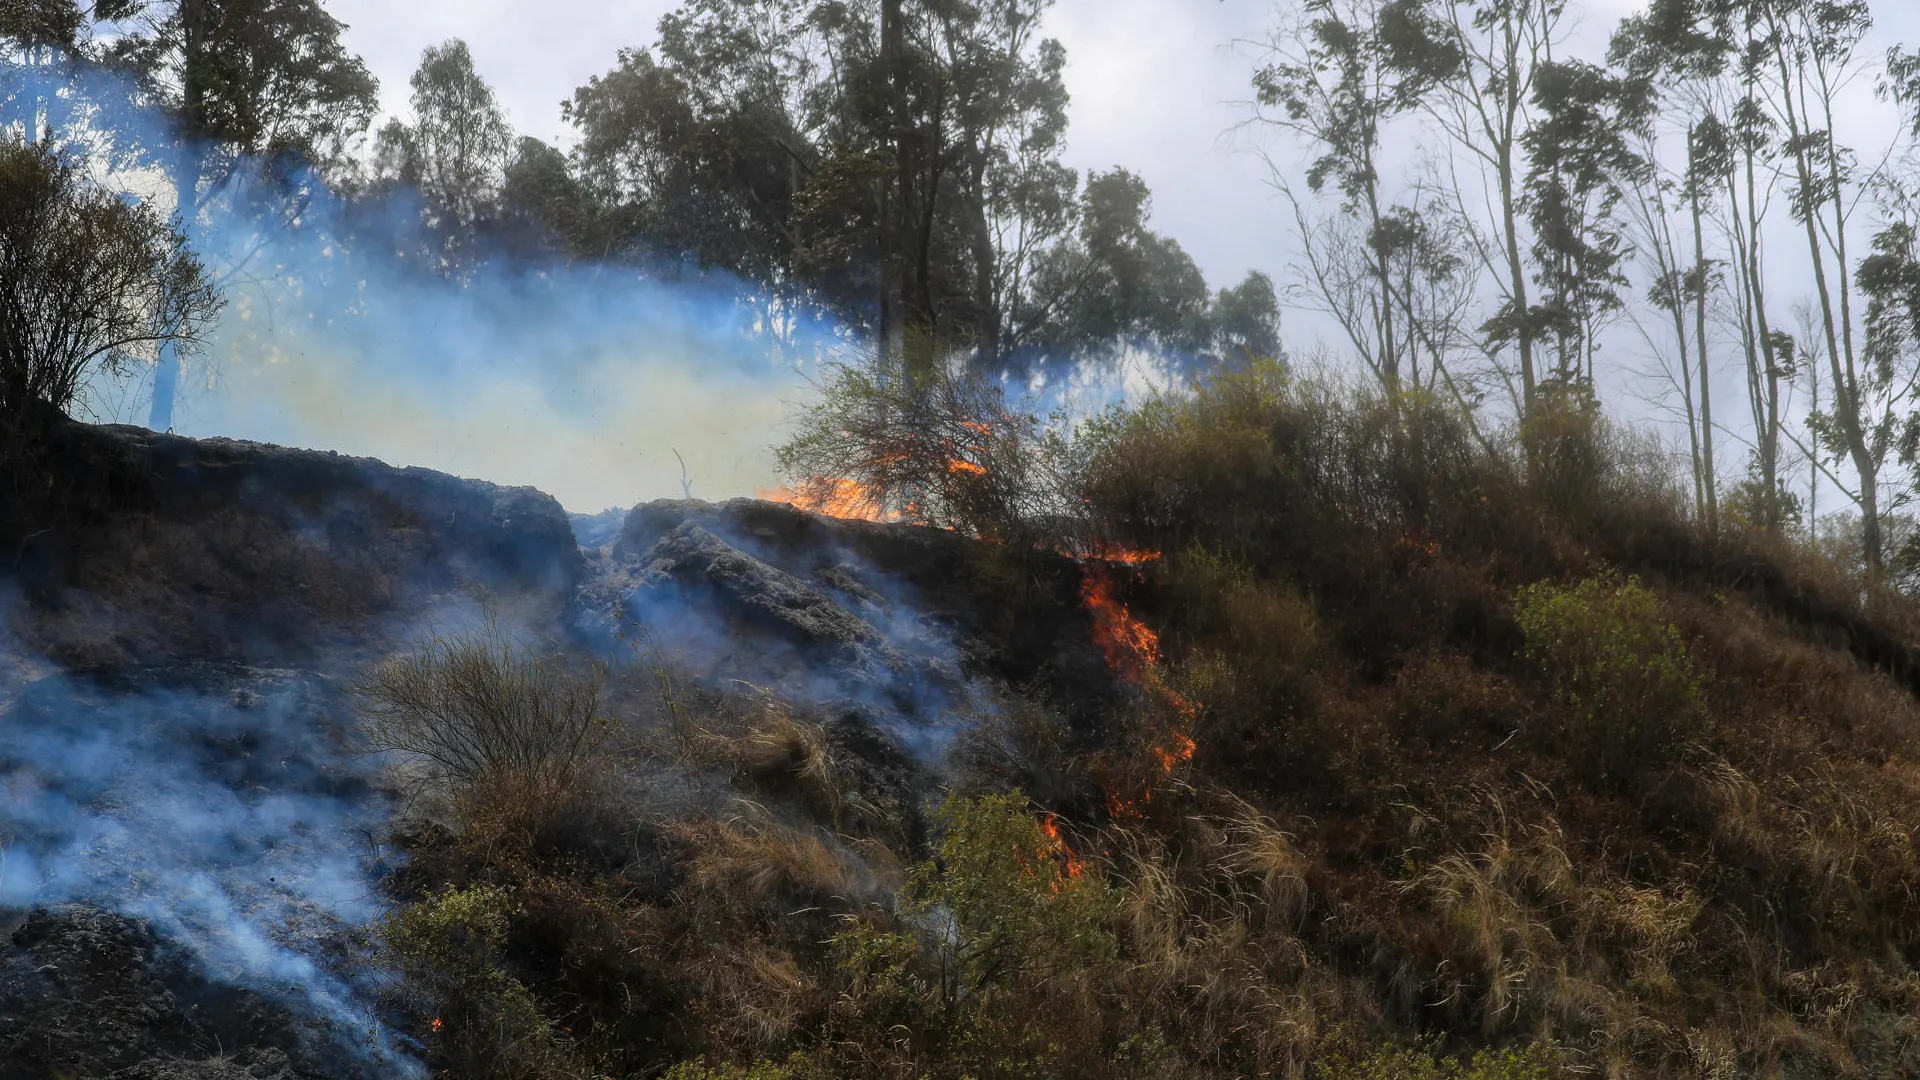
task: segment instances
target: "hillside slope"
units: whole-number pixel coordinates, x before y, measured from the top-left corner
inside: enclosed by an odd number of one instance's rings
[[[69,434],[114,451],[73,556],[23,548],[6,711],[6,948],[0,966],[0,1076],[356,1076],[995,1077],[1884,1076],[1920,1074],[1920,707],[1911,609],[1860,589],[1779,537],[1692,524],[1629,440],[1586,423],[1512,450],[1427,405],[1371,402],[1256,371],[1133,410],[1088,446],[1081,494],[1125,559],[1084,561],[907,524],[844,521],[759,501],[645,503],[581,551],[545,496],[325,455],[94,429]],[[473,779],[363,752],[369,675],[496,631],[595,695],[597,724],[566,750],[564,786],[512,767]],[[61,1003],[85,1000],[91,1027],[50,1027]],[[271,1014],[274,1039],[235,1036]]]

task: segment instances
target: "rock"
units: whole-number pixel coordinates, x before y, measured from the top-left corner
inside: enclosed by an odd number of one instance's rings
[[[550,495],[365,459],[223,439],[194,440],[126,426],[92,426],[68,422],[56,428],[48,458],[70,474],[57,479],[65,501],[0,504],[0,534],[24,537],[11,570],[30,598],[14,627],[26,645],[74,667],[121,666],[201,657],[298,664],[329,649],[370,651],[390,644],[383,632],[450,602],[485,598],[503,612],[555,616],[582,579],[583,560],[566,513]],[[47,521],[19,520],[18,514],[38,514]]]

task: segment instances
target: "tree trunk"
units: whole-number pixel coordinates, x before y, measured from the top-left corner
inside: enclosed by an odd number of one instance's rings
[[[1709,532],[1717,531],[1717,478],[1715,468],[1709,358],[1706,336],[1706,311],[1707,271],[1700,192],[1697,184],[1691,184],[1689,199],[1693,230],[1696,278],[1694,291],[1695,319],[1695,345],[1699,383],[1704,501],[1706,514],[1705,519]],[[1692,150],[1690,137],[1690,158]]]
[[[148,422],[149,429],[162,432],[171,431],[174,421],[174,409],[181,372],[181,363],[175,343],[169,338],[159,343]],[[176,211],[182,231],[190,233],[197,211],[198,189],[201,169],[198,150],[189,134],[182,134],[183,144],[179,149],[172,177],[176,203]]]

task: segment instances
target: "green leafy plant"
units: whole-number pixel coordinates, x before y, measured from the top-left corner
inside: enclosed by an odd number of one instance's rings
[[[1662,617],[1657,597],[1638,580],[1606,572],[1566,587],[1543,582],[1524,587],[1517,596],[1516,615],[1526,639],[1525,656],[1547,677],[1575,761],[1589,761],[1607,776],[1620,777],[1645,762],[1649,754],[1702,734],[1705,718],[1700,701],[1700,683],[1678,631]]]
[[[507,890],[493,886],[456,887],[393,912],[384,925],[385,944],[398,967],[433,1000],[435,1014],[427,1024],[431,1048],[455,1075],[466,1077],[522,1076],[537,1071],[540,1061],[554,1053],[554,1032],[530,993],[503,965],[501,957],[516,908]]]
[[[1549,1050],[1537,1045],[1527,1045],[1519,1047],[1480,1050],[1468,1058],[1445,1056],[1427,1046],[1407,1048],[1382,1048],[1357,1056],[1338,1054],[1321,1063],[1316,1070],[1318,1080],[1549,1080],[1559,1074]]]

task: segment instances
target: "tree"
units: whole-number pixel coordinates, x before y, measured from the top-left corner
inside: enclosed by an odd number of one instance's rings
[[[1845,85],[1857,72],[1857,50],[1872,22],[1865,0],[1774,0],[1749,5],[1755,33],[1745,72],[1754,81],[1785,136],[1783,151],[1790,171],[1789,210],[1804,231],[1815,287],[1815,312],[1828,363],[1830,409],[1809,419],[1819,446],[1852,465],[1858,486],[1848,494],[1861,509],[1864,566],[1870,580],[1879,581],[1884,563],[1882,480],[1889,448],[1884,419],[1893,406],[1887,395],[1896,391],[1897,382],[1885,379],[1858,347],[1853,299],[1856,283],[1849,241],[1861,191],[1852,151],[1838,143],[1834,130],[1835,112]]]
[[[1272,279],[1262,271],[1251,271],[1238,286],[1220,289],[1212,304],[1213,350],[1224,359],[1240,363],[1282,359],[1279,306]]]
[[[1480,173],[1477,186],[1458,176],[1448,186],[1463,220],[1475,219],[1474,190],[1485,191],[1486,229],[1477,231],[1476,256],[1499,289],[1500,307],[1482,328],[1491,347],[1514,346],[1519,362],[1521,411],[1530,415],[1540,380],[1536,355],[1543,313],[1534,305],[1535,288],[1527,267],[1529,243],[1526,236],[1524,135],[1531,124],[1535,94],[1542,74],[1552,62],[1551,53],[1566,3],[1558,0],[1402,0],[1383,42],[1390,67],[1432,86],[1417,99],[1456,152],[1447,158],[1450,169],[1464,166]]]
[[[762,286],[782,310],[773,322],[818,304],[892,349],[911,339],[920,358],[927,348],[971,349],[979,365],[991,368],[1011,346],[1009,321],[1031,283],[1035,260],[1073,224],[1074,175],[1058,162],[1065,122],[1064,51],[1036,31],[1050,0],[1001,0],[972,4],[905,4],[895,0],[691,0],[664,19],[656,49],[623,53],[618,68],[577,91],[567,113],[581,132],[580,167],[589,189],[609,204],[626,250],[642,253],[685,251],[701,269],[721,268]]]
[[[1320,154],[1306,168],[1306,186],[1317,195],[1330,185],[1341,196],[1340,215],[1354,224],[1311,221],[1284,170],[1275,169],[1275,181],[1293,204],[1308,267],[1307,285],[1341,324],[1352,345],[1389,394],[1398,395],[1413,331],[1405,322],[1410,298],[1400,295],[1406,278],[1394,266],[1415,254],[1409,212],[1388,203],[1380,163],[1383,129],[1394,117],[1414,107],[1428,87],[1426,70],[1391,64],[1390,42],[1401,32],[1409,10],[1404,3],[1369,0],[1304,0],[1301,19],[1273,34],[1265,64],[1253,76],[1260,120],[1295,134]]]
[[[180,231],[145,201],[129,203],[113,192],[84,181],[75,163],[43,144],[10,139],[0,143],[0,419],[16,434],[47,410],[64,410],[75,404],[89,375],[101,368],[117,374],[131,364],[152,360],[162,343],[187,350],[196,345],[221,305],[219,294]]]
[[[366,127],[375,109],[377,83],[359,59],[346,51],[340,40],[344,27],[315,0],[171,0],[144,6],[144,33],[128,34],[108,49],[108,59],[134,73],[147,100],[172,117],[171,141],[150,151],[169,172],[181,225],[192,232],[210,198],[250,166],[271,165],[275,182],[290,186],[280,224],[296,219],[311,185],[305,170],[287,167],[292,162],[327,169],[343,161],[348,140]],[[165,344],[155,380],[149,425],[160,431],[170,427],[180,363]]]
[[[376,179],[417,191],[425,206],[427,228],[438,240],[437,262],[443,273],[460,273],[477,259],[482,227],[494,218],[513,144],[513,134],[491,88],[477,71],[466,43],[458,38],[425,49],[420,63],[410,79],[413,123],[392,119],[378,131],[375,149]]]
[[[1207,286],[1198,267],[1177,242],[1146,228],[1152,198],[1146,184],[1133,173],[1119,169],[1090,175],[1082,195],[1077,233],[1041,255],[1032,271],[1032,291],[1016,314],[1008,338],[1012,357],[1026,367],[1087,358],[1115,348],[1136,348],[1196,356],[1214,343]],[[1257,296],[1236,298],[1263,308],[1269,301]],[[1258,281],[1241,286],[1258,292]]]
[[[1628,143],[1624,117],[1638,109],[1633,86],[1590,64],[1576,61],[1543,63],[1537,71],[1533,91],[1536,118],[1521,137],[1527,160],[1524,205],[1534,238],[1530,253],[1541,290],[1532,328],[1553,350],[1555,363],[1544,377],[1560,384],[1593,386],[1598,329],[1623,306],[1619,290],[1627,281],[1622,269],[1630,251],[1617,210],[1621,195],[1618,179],[1641,165]]]

